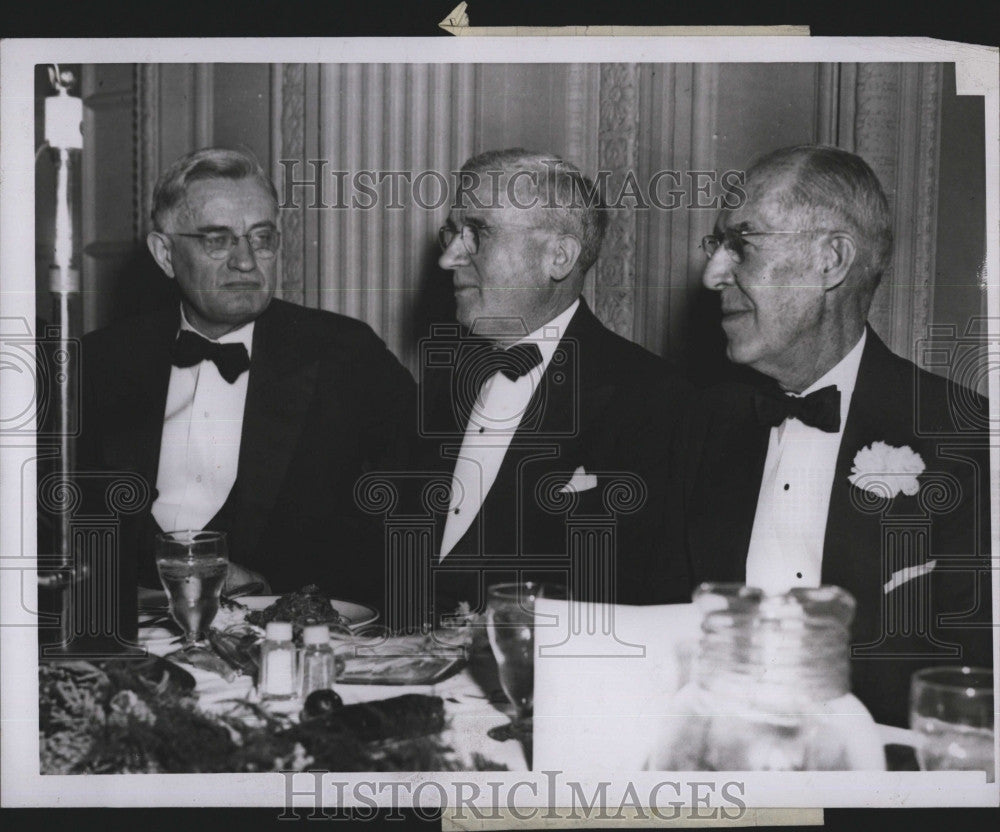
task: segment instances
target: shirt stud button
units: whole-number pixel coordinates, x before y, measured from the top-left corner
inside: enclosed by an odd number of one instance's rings
[[[796,575],[797,578],[800,579],[803,577],[801,572],[797,572]]]
[[[783,487],[785,491],[788,491],[790,489],[790,485],[789,483],[785,483]]]
[[[457,515],[460,513],[460,509],[459,508],[455,508],[454,510],[454,514]]]

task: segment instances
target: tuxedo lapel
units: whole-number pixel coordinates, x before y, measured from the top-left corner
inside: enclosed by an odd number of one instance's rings
[[[179,326],[179,308],[173,306],[156,313],[120,356],[121,373],[115,385],[114,394],[118,399],[115,409],[116,427],[104,434],[103,458],[108,467],[133,471],[147,480],[154,500],[165,407],[171,369],[170,350]]]
[[[758,423],[753,410],[753,390],[746,386],[735,387],[725,402],[712,404],[718,412],[709,419],[707,429],[697,424],[694,428],[708,431],[695,476],[695,487],[685,500],[688,545],[694,562],[695,584],[702,581],[745,582],[746,563],[770,436],[770,427]]]
[[[273,300],[268,310],[256,321],[236,483],[237,492],[232,527],[233,559],[245,558],[253,549],[273,508],[288,467],[301,436],[306,415],[315,394],[319,372],[319,359],[308,346],[281,303]],[[329,425],[330,431],[336,431],[336,425]]]
[[[491,490],[503,489],[517,499],[523,521],[529,507],[534,506],[535,494],[523,493],[543,476],[552,472],[565,473],[567,483],[577,466],[581,464],[588,426],[600,420],[600,414],[613,399],[615,369],[607,366],[599,343],[604,330],[581,297],[579,307],[573,316],[526,409]],[[525,465],[531,465],[531,482],[525,481]]]
[[[911,416],[912,401],[892,365],[893,355],[869,328],[839,451],[831,494],[824,544],[822,582],[843,587],[852,593],[861,605],[863,595],[870,595],[875,602],[884,582],[882,576],[882,512],[878,510],[863,511],[857,488],[848,481],[856,454],[863,448],[877,441],[885,441],[891,444],[906,444],[909,440],[901,437]]]
[[[529,541],[548,537],[538,531],[538,523],[549,525],[559,518],[536,510],[535,483],[548,473],[565,473],[567,483],[579,462],[579,451],[585,439],[586,424],[613,399],[614,371],[605,366],[598,339],[603,329],[582,299],[527,406],[524,414],[476,517],[452,551],[463,552],[482,552],[525,553],[530,547]]]

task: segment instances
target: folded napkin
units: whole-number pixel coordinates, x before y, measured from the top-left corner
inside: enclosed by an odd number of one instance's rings
[[[607,605],[539,599],[535,603],[536,635],[534,713],[534,769],[611,774],[642,769],[650,753],[670,697],[686,679],[688,662],[699,636],[702,613],[691,604],[644,606]]]

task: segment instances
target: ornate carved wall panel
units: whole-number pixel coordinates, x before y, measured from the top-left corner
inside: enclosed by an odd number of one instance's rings
[[[135,176],[135,187],[133,204],[136,239],[144,239],[151,229],[150,212],[153,188],[159,172],[159,64],[137,64],[135,68],[134,164]]]
[[[933,298],[933,280],[935,265],[941,71],[937,64],[858,64],[853,87],[841,90],[855,110],[853,149],[871,164],[888,194],[893,218],[894,242],[892,263],[876,295],[870,319],[873,326],[897,354],[916,360],[915,340],[926,334]]]
[[[594,64],[570,64],[565,67],[566,75],[566,87],[564,121],[565,125],[565,158],[575,164],[589,177],[596,176],[598,168],[598,147],[600,104],[600,88],[601,78],[599,66]],[[595,266],[588,274],[584,287],[584,297],[593,309],[596,305],[595,275],[597,271]]]
[[[639,67],[635,64],[607,64],[601,66],[600,85],[600,115],[598,141],[598,167],[600,171],[609,171],[608,193],[616,194],[625,187],[627,177],[635,175],[638,149],[639,121]],[[600,320],[615,332],[629,338],[633,336],[636,277],[636,235],[637,221],[635,207],[625,206],[609,210],[609,220],[603,248],[595,268],[595,311]]]
[[[273,178],[281,187],[279,195],[282,204],[281,215],[282,244],[279,262],[279,292],[283,299],[298,303],[305,303],[305,276],[306,272],[305,229],[308,198],[304,195],[298,197],[292,192],[292,205],[287,205],[288,186],[285,179],[289,172],[282,164],[283,159],[299,163],[292,170],[296,178],[305,178],[308,173],[306,147],[306,69],[304,64],[280,64],[272,67],[272,96],[273,128],[272,147],[277,150],[272,167]]]

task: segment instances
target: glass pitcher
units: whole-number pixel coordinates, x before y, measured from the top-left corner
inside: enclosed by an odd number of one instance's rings
[[[841,588],[830,586],[793,590],[783,595],[769,595],[741,584],[702,584],[694,593],[694,602],[704,610],[701,639],[691,669],[691,678],[671,699],[649,767],[656,770],[726,771],[885,770],[884,750],[875,722],[863,704],[850,693],[849,630],[855,607],[854,599]]]

